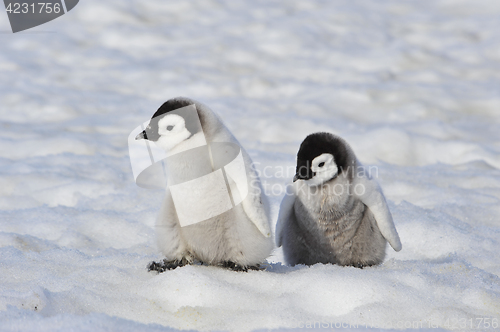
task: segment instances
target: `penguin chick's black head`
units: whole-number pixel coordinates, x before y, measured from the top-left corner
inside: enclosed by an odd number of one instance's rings
[[[315,176],[315,174],[311,168],[313,159],[325,153],[333,155],[335,163],[338,168],[338,174],[349,170],[349,166],[354,166],[349,164],[350,149],[346,142],[341,138],[332,134],[324,132],[317,133],[314,133],[306,137],[300,146],[297,156],[296,174],[294,180],[300,179],[307,180]]]
[[[145,130],[136,137],[136,139],[146,139],[152,141],[157,141],[160,137],[158,125],[159,120],[162,119],[165,114],[176,110],[193,104],[193,102],[183,99],[179,99],[175,98],[169,100],[162,104],[152,117],[149,124]],[[190,128],[191,121],[189,119],[185,119],[186,121],[186,128],[193,134],[200,130],[197,128]],[[181,111],[177,114],[184,117]]]

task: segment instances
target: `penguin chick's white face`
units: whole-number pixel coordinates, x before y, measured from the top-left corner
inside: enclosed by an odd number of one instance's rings
[[[354,165],[355,159],[350,152],[350,148],[345,141],[339,137],[329,133],[323,132],[309,134],[301,144],[297,156],[297,161],[296,172],[293,181],[302,180],[310,186],[317,186],[334,179],[342,173],[347,171],[346,175],[349,175],[349,169],[350,165]]]
[[[310,186],[315,186],[320,185],[332,179],[337,176],[338,172],[338,168],[335,162],[333,155],[329,153],[324,153],[317,157],[312,160],[311,170],[313,173],[313,177],[304,181]]]
[[[158,134],[160,135],[159,139],[155,142],[157,146],[167,151],[171,150],[173,148],[177,145],[191,136],[191,133],[187,130],[184,118],[176,114],[168,114],[161,118],[158,122]]]

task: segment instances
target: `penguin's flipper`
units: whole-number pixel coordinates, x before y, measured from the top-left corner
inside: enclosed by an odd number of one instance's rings
[[[247,216],[257,228],[265,237],[271,237],[270,220],[270,206],[261,184],[258,174],[250,165],[252,165],[252,161],[248,154],[242,149],[244,159],[246,167],[246,173],[248,184],[248,193],[246,198],[241,203],[244,210]],[[233,138],[236,143],[237,141]]]
[[[387,205],[387,203],[380,187],[377,182],[373,179],[364,175],[362,176],[356,176],[354,182],[353,188],[358,188],[354,193],[370,210],[375,218],[378,227],[384,237],[395,251],[400,251],[402,247],[401,242],[393,221],[392,216]],[[363,192],[360,194],[357,192]]]
[[[262,234],[266,237],[271,237],[271,231],[269,223],[269,204],[258,179],[254,179],[249,185],[248,190],[248,194],[246,198],[242,201],[242,205],[244,210],[248,217]]]
[[[288,186],[285,192],[285,195],[280,205],[278,220],[276,226],[275,239],[277,247],[280,247],[282,244],[282,235],[285,228],[286,230],[287,225],[290,221],[291,218],[296,218],[293,210],[296,196],[294,191],[288,189],[293,189],[295,185],[291,184],[293,185]]]

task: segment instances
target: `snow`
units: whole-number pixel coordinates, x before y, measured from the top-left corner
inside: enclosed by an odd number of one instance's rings
[[[0,16],[0,331],[174,330],[241,330],[295,328],[346,327],[480,329],[500,319],[500,19],[500,2],[492,0],[352,1],[273,1],[213,0],[146,2],[129,0],[81,1],[69,14],[36,28],[12,35],[6,13]],[[295,156],[301,141],[311,132],[328,131],[346,138],[363,164],[375,166],[404,247],[399,253],[389,247],[383,265],[362,269],[325,265],[285,267],[280,248],[268,260],[267,270],[239,273],[207,266],[187,266],[158,275],[145,271],[148,262],[162,258],[154,244],[154,219],[161,205],[162,191],[140,189],[134,184],[126,140],[131,131],[149,118],[166,99],[181,95],[199,100],[214,109],[255,160],[271,201],[274,224],[285,186],[293,176]]]

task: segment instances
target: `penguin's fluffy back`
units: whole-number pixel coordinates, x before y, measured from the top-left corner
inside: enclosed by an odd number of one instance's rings
[[[271,237],[270,222],[270,204],[266,195],[264,194],[261,182],[256,172],[253,167],[253,162],[250,156],[235,137],[223,123],[219,116],[208,107],[203,104],[188,98],[178,97],[189,101],[195,103],[206,138],[208,142],[228,142],[236,144],[240,146],[245,165],[249,191],[248,195],[244,200],[242,204],[245,212],[250,219],[258,228],[264,236]]]
[[[204,132],[209,142],[230,142],[238,145],[241,149],[245,165],[249,191],[248,195],[242,203],[245,213],[257,227],[264,236],[271,237],[270,222],[270,204],[266,195],[264,194],[261,182],[256,172],[253,167],[253,162],[250,156],[231,132],[225,126],[217,114],[205,105],[191,99],[183,98],[195,103],[198,111]]]

